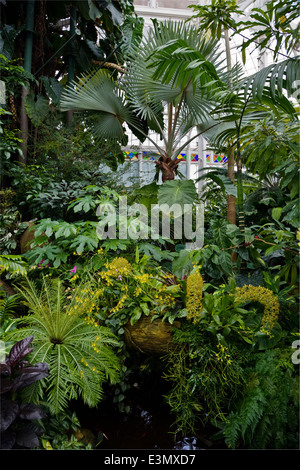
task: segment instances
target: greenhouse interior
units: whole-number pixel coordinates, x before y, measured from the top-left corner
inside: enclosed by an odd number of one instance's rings
[[[119,464],[130,467],[146,464],[177,464],[200,465],[204,457],[235,455],[251,451],[299,451],[299,374],[300,352],[299,323],[299,268],[300,238],[299,155],[300,63],[299,1],[293,0],[51,0],[0,0],[0,150],[0,351],[1,390],[0,444],[1,450],[80,451],[100,451],[103,464]]]

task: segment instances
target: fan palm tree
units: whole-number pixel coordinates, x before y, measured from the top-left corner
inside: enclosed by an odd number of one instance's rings
[[[293,106],[286,97],[299,95],[300,70],[299,63],[299,57],[294,57],[276,64],[272,64],[247,78],[241,76],[241,69],[237,65],[231,69],[230,60],[228,64],[229,80],[222,75],[218,76],[224,80],[215,80],[213,88],[214,97],[212,102],[222,104],[216,106],[211,114],[214,119],[205,123],[206,130],[202,124],[198,124],[198,129],[204,131],[205,136],[209,135],[210,139],[220,148],[220,142],[229,152],[234,149],[237,166],[237,179],[239,218],[240,225],[244,226],[243,207],[242,168],[242,156],[240,139],[244,128],[250,121],[259,121],[267,116],[271,109],[275,114],[279,110],[283,111],[294,120],[297,115]],[[163,54],[158,50],[155,54],[157,59],[155,66],[161,77],[163,84],[167,82],[167,71],[176,68],[176,73],[179,77],[186,71],[188,58],[184,57],[180,61],[174,52],[182,45],[179,38],[177,41],[167,42],[161,47]],[[225,21],[216,16],[213,22],[219,31],[230,26],[230,14]],[[199,66],[199,62],[194,58],[193,62],[189,63],[188,68],[193,71],[192,80],[196,77],[195,72]],[[212,14],[208,11],[209,16],[205,17],[207,27],[211,28]],[[193,50],[196,57],[197,51]],[[235,219],[229,216],[229,220]],[[194,54],[189,49],[189,53]]]
[[[62,95],[61,102],[61,110],[82,110],[95,111],[93,126],[94,134],[101,139],[118,139],[121,143],[126,133],[124,125],[126,124],[142,142],[148,138],[161,156],[156,164],[162,175],[162,182],[174,179],[180,162],[179,155],[188,144],[202,134],[204,130],[200,130],[190,137],[191,130],[201,123],[204,128],[216,103],[212,93],[218,84],[228,81],[228,75],[223,63],[216,39],[209,38],[203,33],[198,33],[193,26],[180,22],[167,21],[163,23],[155,23],[153,30],[137,49],[133,49],[128,59],[125,73],[118,82],[112,80],[108,72],[103,70],[83,75],[74,87],[68,87]],[[160,145],[148,135],[149,128],[159,134],[161,138]],[[170,55],[172,60],[168,62]]]

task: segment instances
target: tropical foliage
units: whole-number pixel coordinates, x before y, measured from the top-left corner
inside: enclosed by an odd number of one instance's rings
[[[0,268],[1,441],[4,448],[60,450],[101,449],[106,438],[104,422],[108,412],[110,424],[119,431],[120,421],[134,418],[148,399],[166,410],[173,424],[167,429],[175,435],[174,449],[186,439],[197,440],[197,448],[248,449],[297,449],[299,440],[298,416],[299,408],[299,256],[300,250],[299,191],[299,74],[297,6],[295,1],[270,0],[261,8],[252,7],[247,21],[236,1],[214,0],[205,5],[191,5],[193,22],[154,21],[148,36],[144,36],[143,21],[135,13],[132,1],[38,2],[30,15],[31,2],[0,2],[2,22],[0,39],[1,91],[1,169]],[[180,154],[201,137],[210,149],[228,156],[228,167],[205,167],[192,179],[184,178]],[[153,179],[129,178],[123,155],[131,134],[138,140],[141,152],[150,143],[155,153]],[[249,50],[271,50],[273,62],[248,77],[244,72]],[[241,64],[233,64],[229,37],[242,37]],[[101,416],[91,431],[86,424],[91,414],[96,419]],[[32,20],[36,33],[32,38],[28,20]],[[250,25],[256,27],[253,37],[248,36]],[[131,174],[135,164],[128,163]]]
[[[27,326],[11,332],[11,336],[26,337],[30,330],[33,334],[37,350],[33,356],[34,360],[46,362],[50,367],[50,372],[44,387],[47,391],[47,400],[51,413],[56,414],[65,409],[69,400],[81,396],[85,402],[92,406],[96,406],[102,395],[102,382],[108,378],[113,382],[117,381],[118,360],[110,346],[117,346],[117,341],[109,330],[88,319],[97,295],[91,295],[88,285],[77,287],[72,294],[70,301],[61,281],[57,279],[48,280],[44,277],[40,291],[37,290],[32,281],[28,281],[22,288],[18,288],[31,313],[21,317],[22,324]],[[39,383],[40,387],[31,387],[28,392],[33,400],[43,395],[43,385]]]
[[[162,181],[174,179],[179,162],[177,158],[185,146],[193,139],[197,138],[201,132],[189,139],[189,134],[193,127],[206,123],[215,100],[212,92],[214,82],[226,79],[226,73],[223,69],[216,40],[206,38],[205,34],[199,35],[194,28],[183,23],[166,22],[160,25],[154,25],[154,30],[150,37],[143,40],[139,48],[133,49],[129,57],[124,75],[119,82],[113,82],[107,72],[103,71],[84,75],[75,88],[71,87],[62,94],[61,107],[64,111],[68,109],[98,111],[97,118],[93,124],[95,135],[109,137],[121,141],[124,137],[124,123],[128,124],[131,130],[143,141],[148,136],[161,155],[157,165],[162,173]],[[150,128],[162,135],[163,145],[159,145],[147,135]],[[167,116],[163,117],[165,104],[167,104]],[[172,61],[168,58],[172,54]]]
[[[29,347],[33,339],[32,335],[13,345],[5,362],[1,362],[1,366],[0,370],[1,376],[1,449],[24,448],[39,448],[39,436],[41,433],[41,429],[34,421],[44,418],[46,414],[40,407],[32,403],[19,402],[19,396],[20,390],[26,388],[35,382],[41,380],[47,376],[49,372],[47,363],[37,363],[33,365],[28,364],[24,359],[33,349]]]

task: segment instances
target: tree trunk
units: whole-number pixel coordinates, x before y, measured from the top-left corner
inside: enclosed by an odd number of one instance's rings
[[[28,0],[27,4],[26,19],[26,36],[25,40],[24,61],[24,69],[29,72],[31,72],[32,56],[33,41],[34,17],[34,0]],[[25,99],[29,91],[22,87],[22,95],[20,115],[20,119],[21,139],[22,139],[21,148],[23,155],[19,157],[19,161],[26,164],[27,158],[27,151],[28,129],[28,119],[25,108]]]
[[[239,227],[241,232],[244,233],[245,231],[244,207],[243,194],[243,190],[242,169],[242,159],[240,149],[240,144],[239,137],[238,135],[237,144],[237,184],[238,198],[239,220]]]
[[[72,6],[70,8],[70,38],[74,37],[73,38],[70,45],[70,52],[68,58],[68,85],[70,86],[74,80],[75,76],[75,43],[74,38],[75,34],[76,12],[76,7]],[[67,112],[67,123],[68,127],[71,127],[73,122],[73,117],[74,111],[70,110],[68,111]]]
[[[232,224],[236,224],[236,201],[234,196],[228,194],[227,199],[227,217],[228,221]],[[226,28],[224,29],[225,45],[227,64],[227,69],[230,73],[232,68],[231,60],[230,43],[228,30]],[[228,155],[228,176],[233,183],[235,179],[234,172],[234,168],[235,162],[233,149],[230,149]],[[230,77],[229,87],[233,86],[232,85],[232,81]]]
[[[22,152],[22,156],[20,153],[19,158],[19,162],[25,164],[26,166],[27,160],[27,153],[28,131],[28,119],[25,108],[25,100],[28,93],[28,89],[27,91],[23,86],[22,88],[22,94],[20,112],[20,119],[21,141],[22,141],[20,145]]]
[[[172,160],[172,158],[168,156],[162,156],[159,160],[155,162],[158,167],[159,167],[162,174],[162,182],[168,181],[170,180],[174,180],[176,175],[176,170],[179,164],[179,160],[175,159],[176,160]]]
[[[227,195],[227,220],[232,224],[236,224],[236,200],[235,196],[231,195]],[[228,155],[228,176],[231,180],[233,182],[235,181],[234,168],[235,162],[233,149],[230,149]]]

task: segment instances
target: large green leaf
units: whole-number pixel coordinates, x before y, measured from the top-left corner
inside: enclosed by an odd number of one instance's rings
[[[42,124],[42,123],[46,118],[50,110],[48,102],[48,99],[41,95],[37,95],[36,99],[35,99],[33,91],[29,91],[31,92],[26,96],[25,103],[25,108],[27,113],[29,117],[32,122],[36,127]]]
[[[161,185],[158,191],[158,204],[168,204],[170,207],[174,204],[179,204],[182,208],[184,204],[193,204],[197,197],[197,193],[196,189],[195,184],[192,180],[174,180],[170,181],[166,181],[163,185]]]
[[[118,26],[122,24],[123,22],[123,17],[122,12],[115,7],[112,2],[106,2],[108,3],[106,7],[109,11],[111,15],[113,23],[113,24]]]
[[[227,175],[222,172],[222,170],[212,170],[214,171],[209,171],[206,173],[200,176],[196,181],[205,180],[210,179],[220,186],[222,190],[223,191],[228,195],[233,195],[231,196],[237,197],[237,188],[236,186]]]
[[[43,82],[46,91],[48,96],[55,105],[58,105],[63,89],[63,87],[60,82],[56,79],[52,77],[43,76],[41,79]]]

